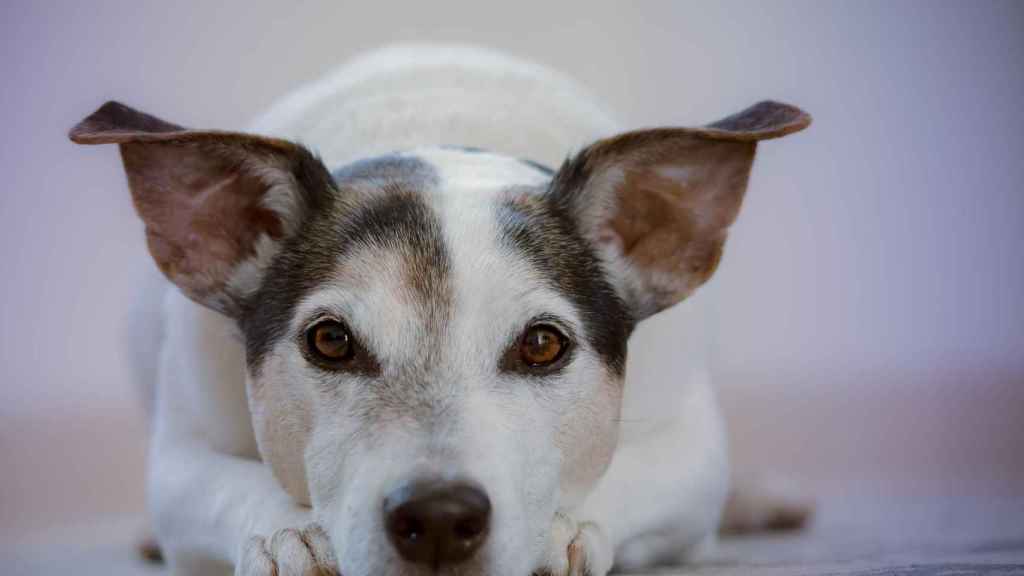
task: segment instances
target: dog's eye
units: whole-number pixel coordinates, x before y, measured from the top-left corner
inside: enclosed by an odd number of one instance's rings
[[[523,362],[530,367],[537,368],[549,366],[561,359],[568,347],[568,341],[564,334],[552,325],[540,324],[531,327],[524,333],[519,346],[520,356]]]
[[[351,359],[354,353],[354,345],[353,338],[344,324],[335,320],[321,320],[306,331],[307,346],[311,354],[315,355],[318,360],[330,364],[336,364]]]

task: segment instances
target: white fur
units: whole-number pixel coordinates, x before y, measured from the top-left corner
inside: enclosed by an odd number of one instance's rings
[[[276,535],[286,556],[307,559],[286,545],[294,531],[318,522],[330,536],[345,576],[396,573],[374,507],[383,491],[413,473],[442,470],[472,476],[489,488],[496,513],[486,575],[523,576],[543,564],[562,573],[584,559],[596,576],[606,573],[614,560],[634,568],[692,551],[712,540],[727,485],[724,433],[701,356],[695,356],[692,373],[661,381],[654,390],[644,382],[627,382],[621,422],[645,422],[641,430],[624,424],[612,462],[592,493],[584,493],[586,482],[555,484],[562,458],[557,441],[559,413],[572,412],[579,390],[602,384],[593,378],[601,368],[585,353],[565,377],[573,394],[554,392],[541,400],[528,384],[507,386],[500,400],[494,394],[493,356],[533,310],[556,313],[582,335],[585,329],[569,304],[539,282],[530,269],[501,252],[484,202],[509,182],[528,183],[539,174],[502,157],[423,149],[417,152],[439,168],[447,193],[431,200],[442,219],[452,258],[457,308],[451,328],[453,341],[464,344],[444,354],[440,375],[457,422],[426,440],[416,435],[416,423],[400,422],[373,432],[375,440],[390,447],[383,458],[366,444],[346,440],[353,422],[342,417],[345,407],[360,401],[358,389],[331,396],[314,391],[290,338],[270,352],[263,377],[295,380],[289,403],[312,402],[318,421],[304,454],[308,484],[317,513],[292,501],[259,456],[247,405],[243,350],[228,321],[169,290],[163,297],[163,326],[141,327],[163,333],[148,493],[158,535],[176,571],[213,572],[235,563],[239,574],[257,574],[267,566],[260,556]],[[331,166],[376,153],[449,144],[481,147],[556,165],[573,149],[618,129],[599,103],[573,82],[544,68],[475,48],[408,46],[366,55],[283,101],[255,124],[254,131],[296,139],[317,150]],[[379,255],[355,256],[365,273],[347,276],[354,285],[311,293],[295,314],[293,330],[316,308],[336,309],[388,357],[412,362],[417,351],[409,342],[423,328]],[[559,425],[580,430],[589,425],[583,410]],[[338,464],[338,458],[360,461],[360,475]],[[251,273],[237,276],[238,290],[251,290]],[[592,474],[601,474],[606,463],[595,463]],[[700,338],[701,325],[689,327]]]

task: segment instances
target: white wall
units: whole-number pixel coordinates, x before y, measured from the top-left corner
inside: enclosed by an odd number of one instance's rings
[[[0,457],[23,459],[15,474],[0,481],[0,515],[18,522],[32,515],[31,489],[76,442],[110,441],[109,466],[122,466],[132,487],[143,440],[117,330],[133,293],[130,263],[146,257],[113,149],[73,147],[64,136],[69,127],[107,98],[116,98],[174,121],[201,127],[240,128],[274,98],[361,49],[396,40],[476,41],[543,61],[573,73],[639,125],[705,123],[766,97],[797,103],[815,115],[815,125],[801,135],[762,145],[747,202],[712,290],[698,296],[716,301],[716,364],[740,454],[749,461],[788,469],[822,492],[916,490],[1024,494],[1024,465],[1018,443],[1024,436],[1024,277],[1024,113],[1024,4],[1009,2],[784,2],[490,3],[378,2],[265,3],[7,2],[0,9],[0,112],[3,132],[0,165],[6,184],[0,199]],[[59,503],[87,485],[98,510],[119,499],[106,488],[112,473],[84,473],[42,484]],[[672,338],[672,315],[646,329]]]

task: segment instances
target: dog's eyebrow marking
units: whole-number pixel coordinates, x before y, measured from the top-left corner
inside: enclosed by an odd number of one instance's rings
[[[370,207],[361,211],[350,223],[348,233],[351,243],[369,245],[380,250],[390,249],[399,252],[404,265],[403,276],[406,284],[417,298],[429,326],[441,327],[450,312],[452,295],[450,283],[451,258],[444,242],[441,224],[436,214],[423,200],[420,194],[403,192],[388,195]]]
[[[608,281],[598,256],[577,231],[571,217],[543,194],[512,191],[510,198],[498,205],[497,217],[501,244],[506,248],[519,254],[544,275],[550,285],[564,295],[579,311],[591,346],[615,374],[623,375],[625,367],[627,341],[634,325],[624,303]]]
[[[451,308],[450,259],[438,217],[425,199],[426,194],[438,185],[439,179],[431,165],[413,156],[391,155],[357,162],[334,172],[338,193],[331,205],[309,217],[294,236],[286,242],[268,270],[263,284],[248,303],[239,323],[245,339],[247,363],[251,372],[256,373],[265,356],[276,342],[287,335],[295,308],[304,297],[337,277],[339,269],[344,269],[346,258],[361,248],[389,251],[398,255],[403,267],[402,276],[429,326],[442,326]],[[361,191],[358,201],[352,198],[356,189]]]

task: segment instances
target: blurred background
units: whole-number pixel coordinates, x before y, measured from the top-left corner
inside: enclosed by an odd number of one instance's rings
[[[0,541],[8,544],[73,528],[135,519],[141,509],[146,423],[126,365],[122,328],[134,294],[133,271],[149,262],[114,149],[74,147],[65,137],[70,126],[111,98],[189,126],[240,130],[272,101],[359,51],[395,41],[454,41],[484,44],[548,64],[571,74],[608,102],[630,126],[704,124],[766,97],[794,103],[813,113],[815,124],[803,134],[761,146],[747,202],[712,287],[699,294],[717,309],[711,332],[715,371],[740,466],[786,472],[825,502],[868,498],[879,504],[906,498],[1024,497],[1024,2],[509,2],[375,2],[3,2],[0,8],[0,168],[5,182],[0,209]],[[647,327],[671,342],[673,314]],[[670,355],[644,354],[645,361],[670,371]]]

